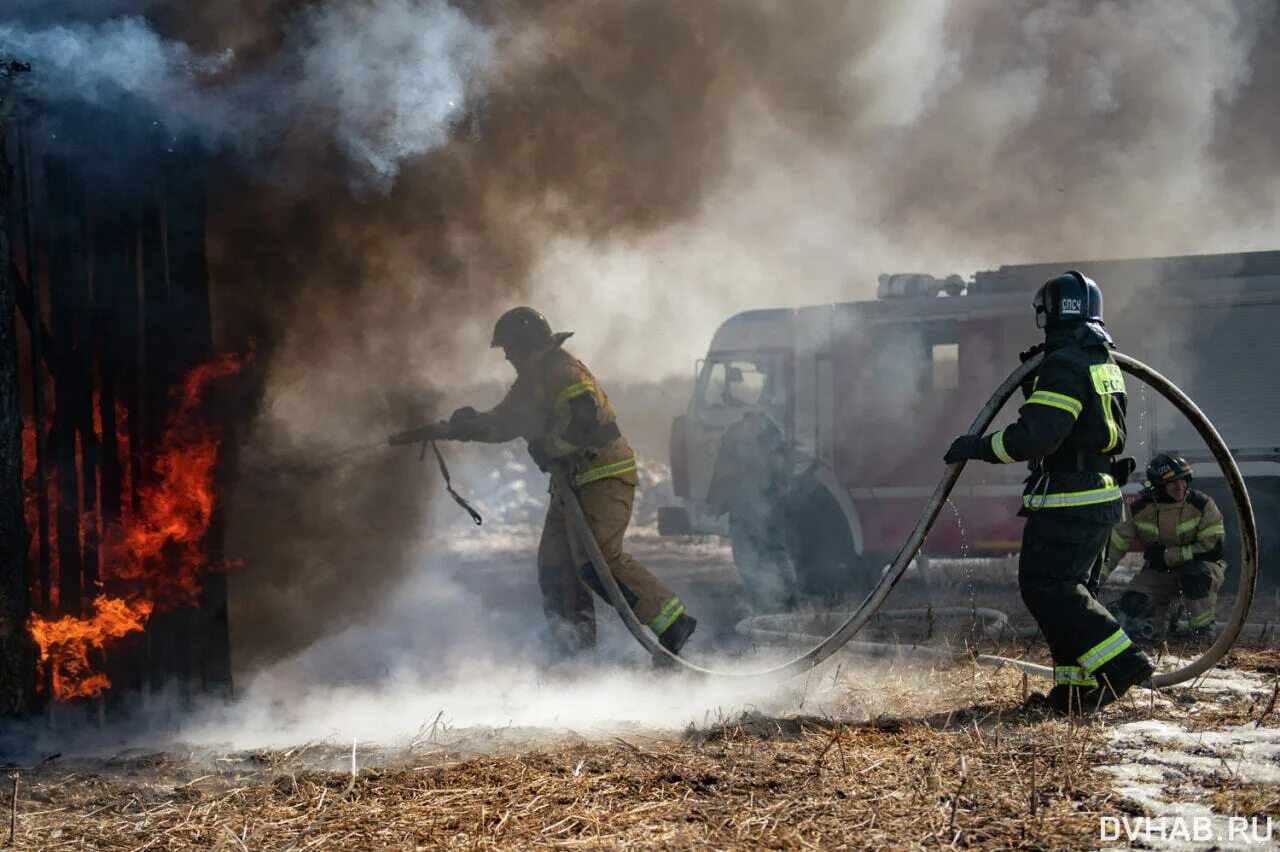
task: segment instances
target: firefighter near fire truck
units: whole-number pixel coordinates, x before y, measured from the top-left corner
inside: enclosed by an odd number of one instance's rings
[[[790,466],[782,432],[763,411],[748,410],[739,421],[729,426],[720,442],[706,501],[714,514],[728,514],[733,559],[741,578],[749,607],[756,613],[792,608],[797,586],[797,580],[787,541],[787,519]]]
[[[1102,292],[1095,282],[1073,269],[1043,284],[1033,300],[1037,326],[1045,331],[1044,343],[1023,354],[1025,360],[1043,349],[1045,357],[1024,391],[1026,398],[1016,422],[987,436],[965,435],[955,439],[944,458],[948,465],[973,459],[1000,464],[1027,462],[1030,468],[1019,514],[1026,516],[1018,572],[1020,594],[1043,634],[1053,657],[1055,684],[1046,697],[1038,695],[1033,702],[1056,712],[1090,711],[1107,705],[1152,676],[1155,667],[1114,618],[1091,594],[1112,529],[1123,518],[1122,486],[1132,468],[1132,459],[1117,459],[1125,446],[1127,401],[1124,378],[1110,351],[1115,345],[1104,325]]]
[[[1136,541],[1143,553],[1143,567],[1127,586],[1113,610],[1128,634],[1141,641],[1158,642],[1174,628],[1185,608],[1186,624],[1194,637],[1209,638],[1214,628],[1216,600],[1224,579],[1226,564],[1223,560],[1224,519],[1218,506],[1209,495],[1191,488],[1193,472],[1189,463],[1180,456],[1162,453],[1154,457],[1147,467],[1143,493],[1126,511],[1125,517],[1112,531],[1102,575],[1103,582]]]
[[[517,307],[503,314],[495,325],[491,346],[500,349],[516,371],[516,380],[504,398],[489,412],[460,407],[447,420],[389,437],[390,445],[446,440],[503,443],[523,437],[531,457],[542,471],[554,474],[550,502],[537,552],[538,577],[552,658],[569,658],[595,646],[596,628],[592,591],[608,600],[577,528],[570,521],[560,483],[569,483],[627,604],[667,650],[677,655],[697,626],[681,599],[639,562],[623,550],[623,538],[630,521],[637,479],[635,455],[619,428],[611,403],[586,366],[562,347],[570,332],[553,333],[547,318],[530,307]]]

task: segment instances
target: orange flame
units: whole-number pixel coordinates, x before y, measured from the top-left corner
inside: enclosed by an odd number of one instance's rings
[[[54,695],[59,700],[98,695],[111,684],[107,676],[94,670],[88,656],[91,647],[103,652],[112,641],[143,628],[152,613],[197,604],[201,589],[201,572],[223,566],[211,564],[200,548],[216,504],[213,481],[219,446],[218,432],[202,424],[196,410],[209,383],[239,371],[253,353],[225,354],[193,369],[172,392],[177,407],[167,420],[146,475],[138,488],[139,506],[135,513],[123,507],[120,526],[109,530],[102,552],[102,578],[132,588],[122,597],[96,596],[91,617],[79,618],[69,615],[51,621],[33,614],[28,626],[40,649],[41,660],[52,666]],[[35,500],[28,495],[28,522],[35,523]],[[128,493],[128,448],[121,463]],[[97,525],[97,518],[86,516],[81,520]],[[124,409],[117,408],[117,418],[123,423]]]
[[[29,623],[32,635],[39,646],[41,663],[51,664],[54,695],[63,701],[79,697],[97,697],[111,684],[104,674],[94,671],[89,659],[90,648],[104,650],[109,641],[143,629],[154,607],[149,601],[141,600],[131,604],[123,599],[98,596],[94,602],[95,613],[92,618],[82,619],[67,615],[52,622],[33,616]]]

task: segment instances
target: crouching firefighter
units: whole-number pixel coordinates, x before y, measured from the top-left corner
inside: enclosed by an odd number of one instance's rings
[[[1127,586],[1114,610],[1118,620],[1135,639],[1159,642],[1176,623],[1181,612],[1180,602],[1185,605],[1187,623],[1194,637],[1209,638],[1213,631],[1216,599],[1223,582],[1226,567],[1223,557],[1224,521],[1220,509],[1208,494],[1191,489],[1192,468],[1182,457],[1161,453],[1153,458],[1147,468],[1143,494],[1129,508],[1124,519],[1112,531],[1102,575],[1104,581],[1136,540],[1142,549],[1143,567]]]
[[[1028,461],[1030,469],[1019,514],[1026,517],[1018,570],[1020,594],[1045,637],[1054,661],[1055,685],[1047,696],[1034,695],[1033,702],[1058,712],[1089,711],[1115,701],[1131,687],[1149,680],[1154,665],[1091,593],[1112,528],[1124,515],[1120,487],[1132,468],[1132,459],[1115,459],[1124,449],[1126,400],[1124,378],[1109,351],[1115,346],[1103,323],[1102,294],[1096,283],[1074,269],[1043,284],[1033,300],[1037,326],[1045,330],[1045,342],[1022,355],[1024,361],[1042,349],[1046,354],[1033,379],[1023,386],[1027,397],[1014,424],[987,436],[960,436],[944,456],[948,464],[970,459],[1007,464]]]
[[[677,654],[697,626],[680,599],[645,567],[621,549],[631,516],[637,477],[635,456],[618,426],[613,408],[587,368],[561,346],[571,333],[553,333],[545,316],[530,307],[518,307],[502,315],[496,323],[491,346],[502,350],[518,376],[505,397],[488,413],[466,407],[456,410],[448,420],[390,437],[392,445],[439,439],[500,443],[524,437],[531,457],[543,472],[556,466],[567,473],[594,536],[624,596],[641,623],[647,624],[664,647]],[[554,657],[565,658],[594,646],[597,633],[591,591],[608,600],[578,534],[569,524],[564,498],[554,486],[537,553],[538,579]]]

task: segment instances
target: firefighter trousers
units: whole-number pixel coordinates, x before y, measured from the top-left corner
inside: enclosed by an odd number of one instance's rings
[[[1025,524],[1018,570],[1019,589],[1024,602],[1040,627],[1052,654],[1057,683],[1072,685],[1093,685],[1095,672],[1122,654],[1136,654],[1130,639],[1107,610],[1092,596],[1087,587],[1092,572],[1102,556],[1112,528],[1109,524],[1063,514],[1050,509],[1032,513]]]
[[[729,514],[732,555],[745,591],[753,609],[760,612],[775,611],[788,607],[796,592],[797,582],[793,562],[788,548],[785,520],[782,512],[772,507],[760,508],[750,506],[745,508],[731,507]]]
[[[596,575],[586,549],[571,526],[561,496],[553,489],[538,550],[538,577],[553,655],[564,657],[595,645],[596,632],[592,590],[607,600],[607,596]],[[684,605],[677,596],[645,567],[622,549],[624,535],[631,518],[635,486],[617,477],[609,477],[578,487],[575,492],[591,529],[625,598],[641,623],[648,625],[659,637],[684,611]]]
[[[1173,627],[1177,614],[1169,609],[1180,597],[1185,604],[1187,624],[1193,631],[1213,625],[1216,616],[1215,607],[1218,594],[1222,586],[1225,572],[1223,563],[1216,561],[1192,561],[1172,569],[1161,570],[1146,566],[1127,584],[1122,602],[1132,594],[1140,595],[1150,607],[1150,616],[1158,638],[1162,637],[1166,630]]]

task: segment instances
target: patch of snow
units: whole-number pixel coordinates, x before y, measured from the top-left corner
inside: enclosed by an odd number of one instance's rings
[[[1108,739],[1122,757],[1121,763],[1099,768],[1112,777],[1115,792],[1144,808],[1150,814],[1146,825],[1167,827],[1197,820],[1211,828],[1217,848],[1232,849],[1260,848],[1258,839],[1240,832],[1240,816],[1216,813],[1201,800],[1172,800],[1167,792],[1171,782],[1196,785],[1225,779],[1234,784],[1280,784],[1280,728],[1256,727],[1250,723],[1194,732],[1169,719],[1146,719],[1119,725],[1108,733]],[[1252,694],[1265,688],[1260,678],[1253,673],[1214,670],[1210,689],[1219,693]],[[1140,841],[1154,848],[1185,849],[1205,848],[1205,842],[1182,838],[1172,831],[1163,834],[1158,830],[1141,834]],[[1174,706],[1161,702],[1162,709]]]

